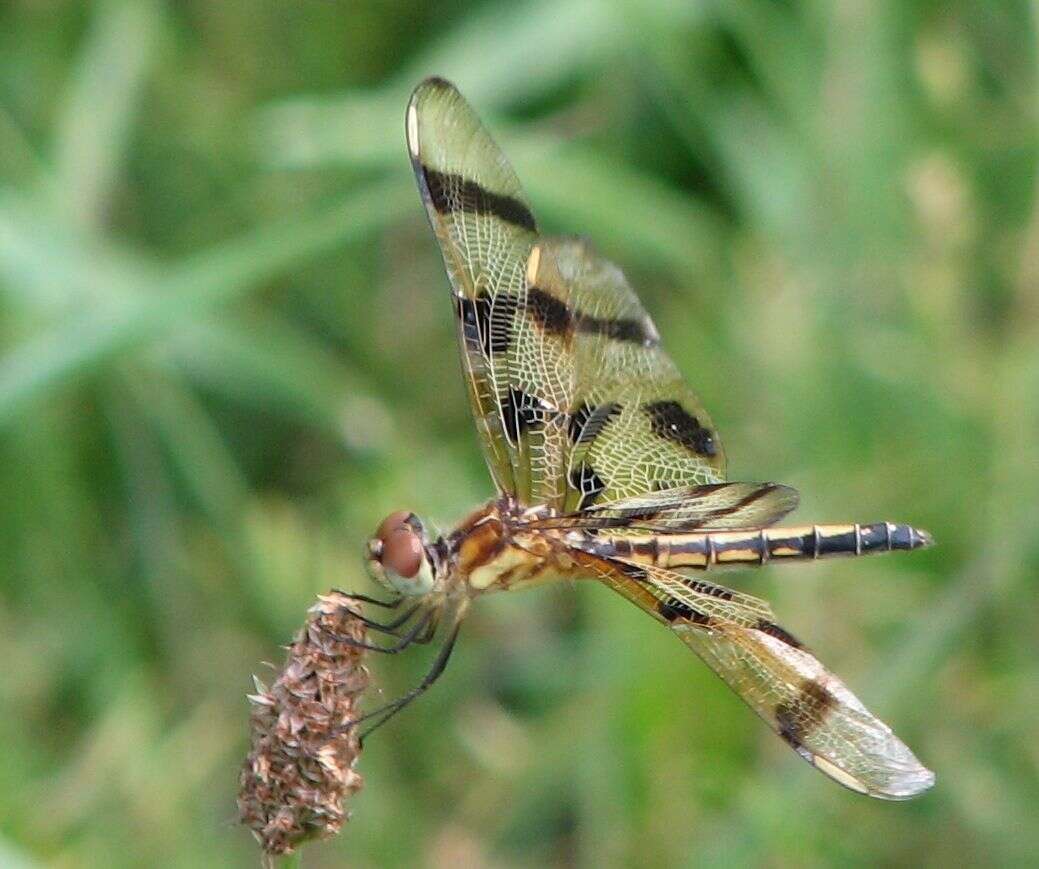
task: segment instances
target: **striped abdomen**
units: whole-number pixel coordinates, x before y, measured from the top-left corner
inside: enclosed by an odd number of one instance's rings
[[[932,544],[930,534],[907,525],[883,522],[863,525],[823,525],[677,534],[660,534],[647,537],[616,537],[600,534],[589,540],[587,550],[596,555],[652,564],[664,568],[694,568],[705,569],[715,566],[759,565],[779,559],[810,559],[915,549]]]

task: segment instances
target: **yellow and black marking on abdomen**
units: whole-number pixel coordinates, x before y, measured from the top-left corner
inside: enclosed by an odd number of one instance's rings
[[[613,557],[664,568],[706,568],[731,566],[758,566],[773,560],[792,559],[811,559],[916,549],[932,544],[930,535],[909,525],[881,522],[871,524],[827,525],[679,534],[662,534],[640,537],[599,534],[589,537],[584,548],[601,557]]]

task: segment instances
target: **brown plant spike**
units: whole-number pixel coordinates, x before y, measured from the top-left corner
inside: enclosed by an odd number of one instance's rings
[[[251,703],[251,750],[241,770],[238,802],[239,820],[253,831],[267,855],[291,853],[304,840],[335,836],[349,816],[343,809],[343,799],[361,788],[364,779],[354,769],[360,750],[356,729],[344,726],[358,717],[360,696],[369,683],[369,672],[363,664],[364,650],[343,640],[366,641],[366,629],[353,608],[357,605],[339,592],[319,596],[289,651],[285,666],[269,689],[256,679],[257,693],[248,696]]]

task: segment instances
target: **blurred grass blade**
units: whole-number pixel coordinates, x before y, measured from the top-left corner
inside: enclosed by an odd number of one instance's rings
[[[247,482],[226,442],[201,404],[179,381],[174,373],[163,371],[161,375],[145,366],[137,366],[133,373],[121,372],[120,384],[133,399],[137,410],[148,419],[166,447],[180,478],[184,480],[196,501],[223,531],[235,530],[249,491]]]
[[[10,842],[0,838],[0,864],[9,869],[34,869],[43,865],[43,864],[32,859],[24,852],[16,847]]]
[[[0,104],[0,183],[9,184],[22,179],[33,179],[44,176],[46,170],[46,165],[42,155],[6,105]]]
[[[161,6],[151,0],[104,0],[95,5],[87,40],[72,71],[62,111],[56,123],[53,186],[56,202],[75,222],[85,226],[96,225],[106,210],[116,176],[125,154],[132,123],[145,77],[153,59],[163,21]]]
[[[534,0],[502,7],[493,5],[468,18],[395,76],[398,87],[407,92],[429,74],[441,75],[456,83],[472,102],[491,108],[527,101],[573,79],[623,50],[626,40],[626,20],[616,4],[599,0]],[[524,70],[524,76],[515,75],[518,69]]]
[[[281,412],[331,437],[344,446],[344,410],[352,400],[364,399],[373,407],[382,408],[379,436],[371,441],[370,447],[379,451],[391,449],[394,429],[382,401],[373,395],[362,377],[286,319],[270,314],[252,316],[245,322],[201,322],[175,337],[165,355],[177,369],[204,385],[239,403],[250,404],[266,413]]]
[[[0,190],[0,291],[15,302],[14,309],[25,315],[30,325],[40,319],[98,304],[118,303],[146,288],[155,280],[155,274],[146,261],[104,239],[87,232],[55,214],[40,197]]]
[[[0,362],[0,426],[5,425],[30,402],[95,368],[106,359],[164,336],[200,316],[231,303],[293,265],[332,246],[356,239],[397,218],[403,210],[415,204],[410,178],[371,184],[329,210],[311,217],[264,226],[170,268],[147,295],[117,303],[101,304],[83,316],[74,316],[21,343]]]
[[[627,20],[613,4],[589,0],[534,0],[507,6],[493,5],[462,20],[460,25],[439,40],[385,84],[369,92],[350,92],[336,99],[291,99],[270,106],[257,116],[257,149],[260,156],[276,165],[296,168],[340,161],[352,165],[384,165],[402,160],[401,139],[404,108],[411,90],[424,78],[435,73],[455,82],[483,115],[531,98],[562,85],[620,52],[626,41]]]

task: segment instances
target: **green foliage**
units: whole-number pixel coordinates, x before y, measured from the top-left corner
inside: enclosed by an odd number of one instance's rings
[[[6,865],[255,865],[255,845],[233,823],[238,764],[245,753],[248,676],[286,640],[317,592],[334,585],[365,590],[359,547],[384,513],[406,506],[447,525],[489,494],[458,375],[446,281],[407,166],[401,118],[409,88],[430,72],[452,77],[490,123],[550,231],[585,232],[626,269],[725,436],[733,477],[782,480],[801,489],[806,521],[896,519],[930,529],[940,545],[923,554],[737,575],[735,583],[762,594],[939,775],[934,792],[910,804],[880,804],[841,790],[797,760],[679,644],[606,590],[581,585],[479,602],[445,680],[367,745],[354,819],[338,842],[308,847],[304,863],[360,866],[1023,865],[1039,851],[1038,609],[1039,253],[1035,8],[1023,3],[681,2],[658,0],[409,3],[113,0],[15,3],[0,8],[0,348],[0,702],[0,857]],[[420,652],[374,666],[388,697],[417,680],[427,661]]]

